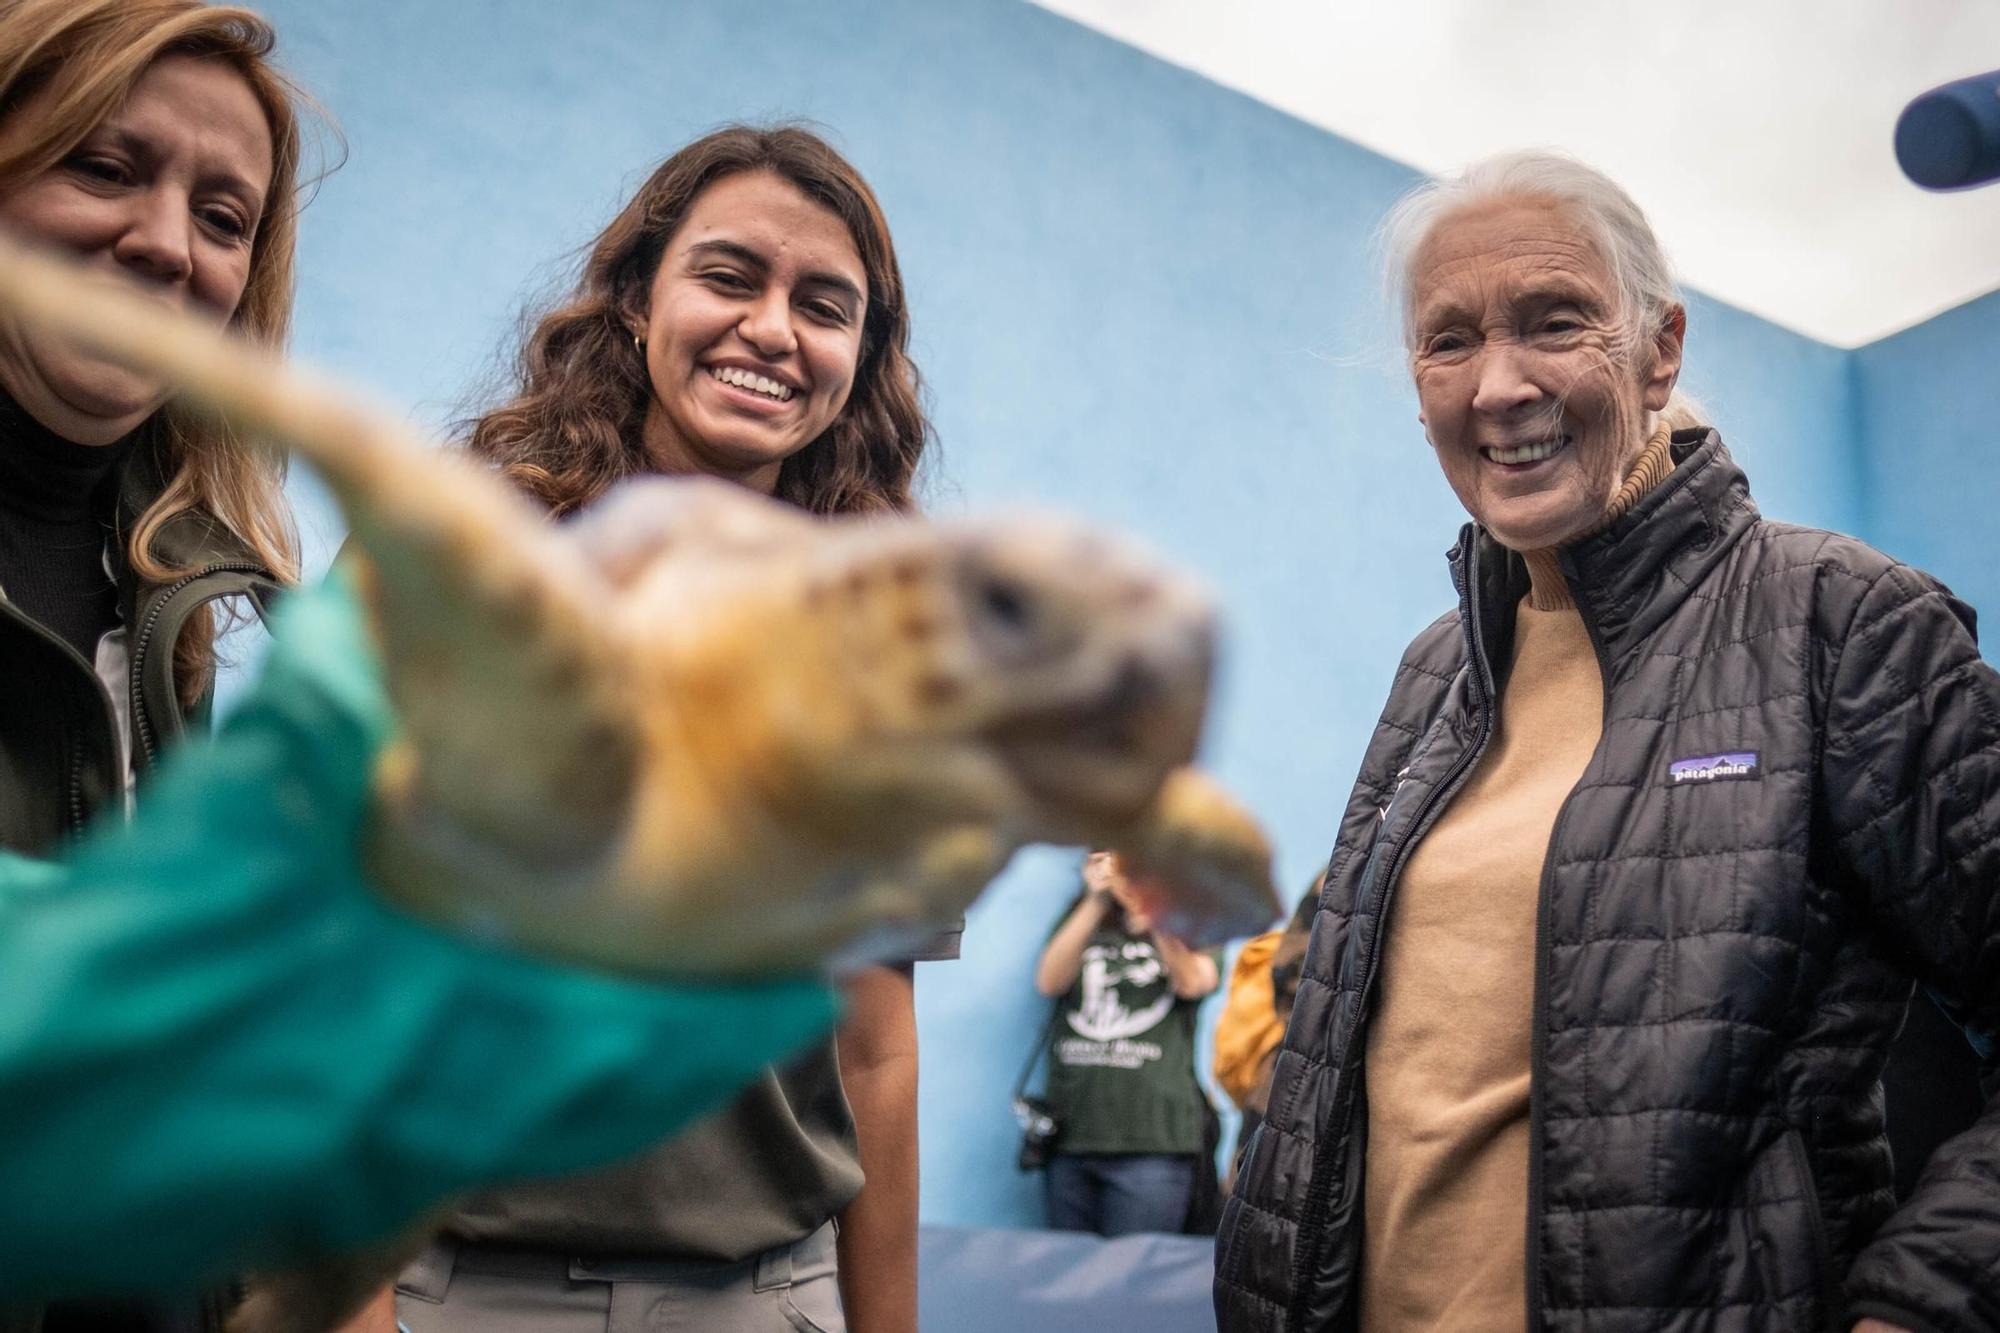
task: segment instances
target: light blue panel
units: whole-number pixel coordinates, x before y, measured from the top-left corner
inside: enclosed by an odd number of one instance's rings
[[[2000,449],[1996,449],[1996,423],[2000,423],[2000,292],[1958,307],[1910,330],[1862,349],[1855,356],[1866,456],[1865,522],[1868,538],[1888,552],[1932,572],[1987,616],[1987,655],[1993,656],[1992,616],[2000,613],[2000,562],[1996,562],[1996,510],[2000,508]]]
[[[1765,516],[1864,536],[1859,491],[1862,464],[1853,398],[1852,354],[1793,334],[1698,293],[1690,298],[1684,386],[1707,408],[1750,480],[1753,495]]]
[[[512,342],[523,303],[547,290],[650,165],[700,130],[729,119],[808,116],[826,124],[879,190],[913,290],[915,343],[944,443],[930,493],[933,507],[1059,506],[1138,533],[1210,581],[1227,609],[1227,658],[1206,758],[1267,818],[1279,841],[1286,892],[1296,895],[1328,852],[1333,825],[1403,643],[1451,603],[1443,556],[1462,518],[1419,433],[1369,265],[1369,233],[1410,170],[1016,0],[774,0],[754,8],[601,0],[591,3],[268,0],[292,67],[340,118],[352,155],[306,215],[299,352],[376,389],[437,427],[477,405]],[[926,1218],[949,1225],[1033,1223],[1035,1185],[1014,1176],[1007,1085],[1044,1012],[1029,986],[1035,952],[1074,885],[1074,856],[1027,855],[973,913],[964,962],[920,969]],[[1848,527],[1854,520],[1845,356],[1706,301],[1696,308],[1689,379],[1717,405],[1771,512]],[[322,557],[339,532],[321,506],[309,518]]]

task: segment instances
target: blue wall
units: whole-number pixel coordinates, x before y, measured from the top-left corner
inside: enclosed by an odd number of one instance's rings
[[[2000,292],[1957,307],[1921,325],[1858,351],[1854,359],[1861,431],[1867,444],[1862,516],[1864,534],[1876,544],[1942,578],[1957,594],[1987,614],[1985,647],[1992,658],[1994,616],[2000,616],[2000,528],[1995,522],[2000,502],[2000,441],[1996,441],[1996,423],[2000,423]]]
[[[1322,858],[1400,647],[1451,600],[1442,556],[1462,518],[1425,447],[1388,341],[1368,252],[1370,227],[1413,176],[1410,170],[1016,0],[775,0],[753,9],[614,0],[559,7],[537,0],[412,5],[403,0],[266,0],[292,67],[344,126],[352,158],[327,184],[305,220],[297,351],[440,424],[478,402],[527,302],[548,287],[653,162],[724,119],[803,115],[825,123],[881,193],[912,288],[916,344],[943,442],[932,507],[1053,504],[1141,533],[1211,581],[1227,606],[1228,656],[1206,758],[1269,819],[1294,893]],[[963,962],[921,969],[925,1212],[931,1222],[980,1225],[1035,1222],[1034,1182],[1014,1175],[1006,1090],[1042,1014],[1029,983],[1034,951],[1074,885],[1074,855],[1030,852],[972,914]],[[1729,429],[1770,513],[1851,530],[1858,519],[1849,357],[1705,300],[1692,320],[1689,381]],[[300,487],[321,557],[340,530],[307,485]]]

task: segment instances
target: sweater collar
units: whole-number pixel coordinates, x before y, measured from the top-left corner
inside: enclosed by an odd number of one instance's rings
[[[1670,428],[1663,425],[1645,443],[1599,522],[1574,540],[1579,542],[1606,530],[1673,471]],[[1536,610],[1553,611],[1574,609],[1575,604],[1560,567],[1559,548],[1551,547],[1521,553],[1532,580],[1527,603]]]
[[[127,557],[123,547],[143,516],[164,493],[168,483],[163,457],[163,414],[158,413],[121,440],[102,446],[79,445],[56,434],[0,391],[0,509],[27,510],[45,519],[81,519],[102,504],[101,512],[115,524],[119,539],[110,545],[114,562],[122,573]],[[166,564],[195,570],[213,565],[261,564],[251,548],[218,522],[201,513],[186,510],[163,525],[153,541],[153,550]]]
[[[1717,431],[1706,427],[1673,432],[1669,444],[1670,473],[1602,531],[1564,547],[1558,554],[1558,567],[1582,615],[1610,659],[1639,643],[1674,611],[1760,517],[1745,479]],[[1456,579],[1464,586],[1488,651],[1498,651],[1511,637],[1514,607],[1529,590],[1530,580],[1525,561],[1475,524],[1467,524],[1451,554]]]
[[[0,508],[47,523],[81,522],[102,511],[102,487],[124,463],[132,447],[132,436],[101,446],[78,444],[55,433],[0,391]]]

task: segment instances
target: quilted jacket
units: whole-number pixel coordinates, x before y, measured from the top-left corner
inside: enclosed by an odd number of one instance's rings
[[[1914,1196],[1896,1207],[1879,1088],[1885,1053],[1920,982],[1969,1029],[1994,1074],[2000,991],[2000,678],[1977,654],[1971,611],[1928,576],[1841,535],[1764,521],[1718,435],[1698,430],[1674,436],[1675,471],[1607,532],[1563,550],[1561,566],[1598,652],[1606,689],[1601,742],[1556,820],[1540,890],[1532,1060],[1526,1328],[1571,1330],[1822,1330],[1869,1313],[1922,1330],[2000,1330],[2000,1101],[1933,1157]],[[1450,557],[1461,606],[1415,639],[1400,665],[1340,828],[1270,1102],[1218,1237],[1216,1303],[1222,1330],[1330,1330],[1355,1326],[1366,1115],[1364,1056],[1381,932],[1402,863],[1473,769],[1491,734],[1515,607],[1528,585],[1519,559],[1469,525]]]
[[[246,596],[261,610],[279,593],[276,580],[237,539],[196,515],[184,514],[166,524],[154,545],[161,559],[194,572],[167,585],[146,583],[131,570],[124,538],[165,485],[154,453],[142,443],[129,460],[120,483],[119,538],[108,544],[108,555],[118,583],[121,624],[126,627],[127,673],[124,706],[117,706],[90,663],[0,593],[0,777],[0,848],[38,855],[79,832],[99,810],[116,807],[125,782],[119,728],[127,726],[132,767],[143,776],[193,722],[180,706],[173,672],[175,643],[194,612],[221,597]]]

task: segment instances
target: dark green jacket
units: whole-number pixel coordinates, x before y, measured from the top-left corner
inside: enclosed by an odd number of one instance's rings
[[[100,810],[117,807],[123,779],[115,702],[89,662],[7,600],[0,588],[0,848],[38,854],[77,832]],[[163,482],[148,442],[139,442],[120,481],[117,538],[112,544],[129,659],[125,691],[134,768],[143,775],[157,760],[162,746],[178,737],[189,724],[178,702],[173,668],[175,643],[193,613],[219,598],[245,594],[263,611],[278,586],[273,575],[233,535],[198,517],[185,514],[164,528],[154,548],[166,561],[194,572],[167,585],[141,583],[130,567],[125,544],[134,524],[160,493]]]

